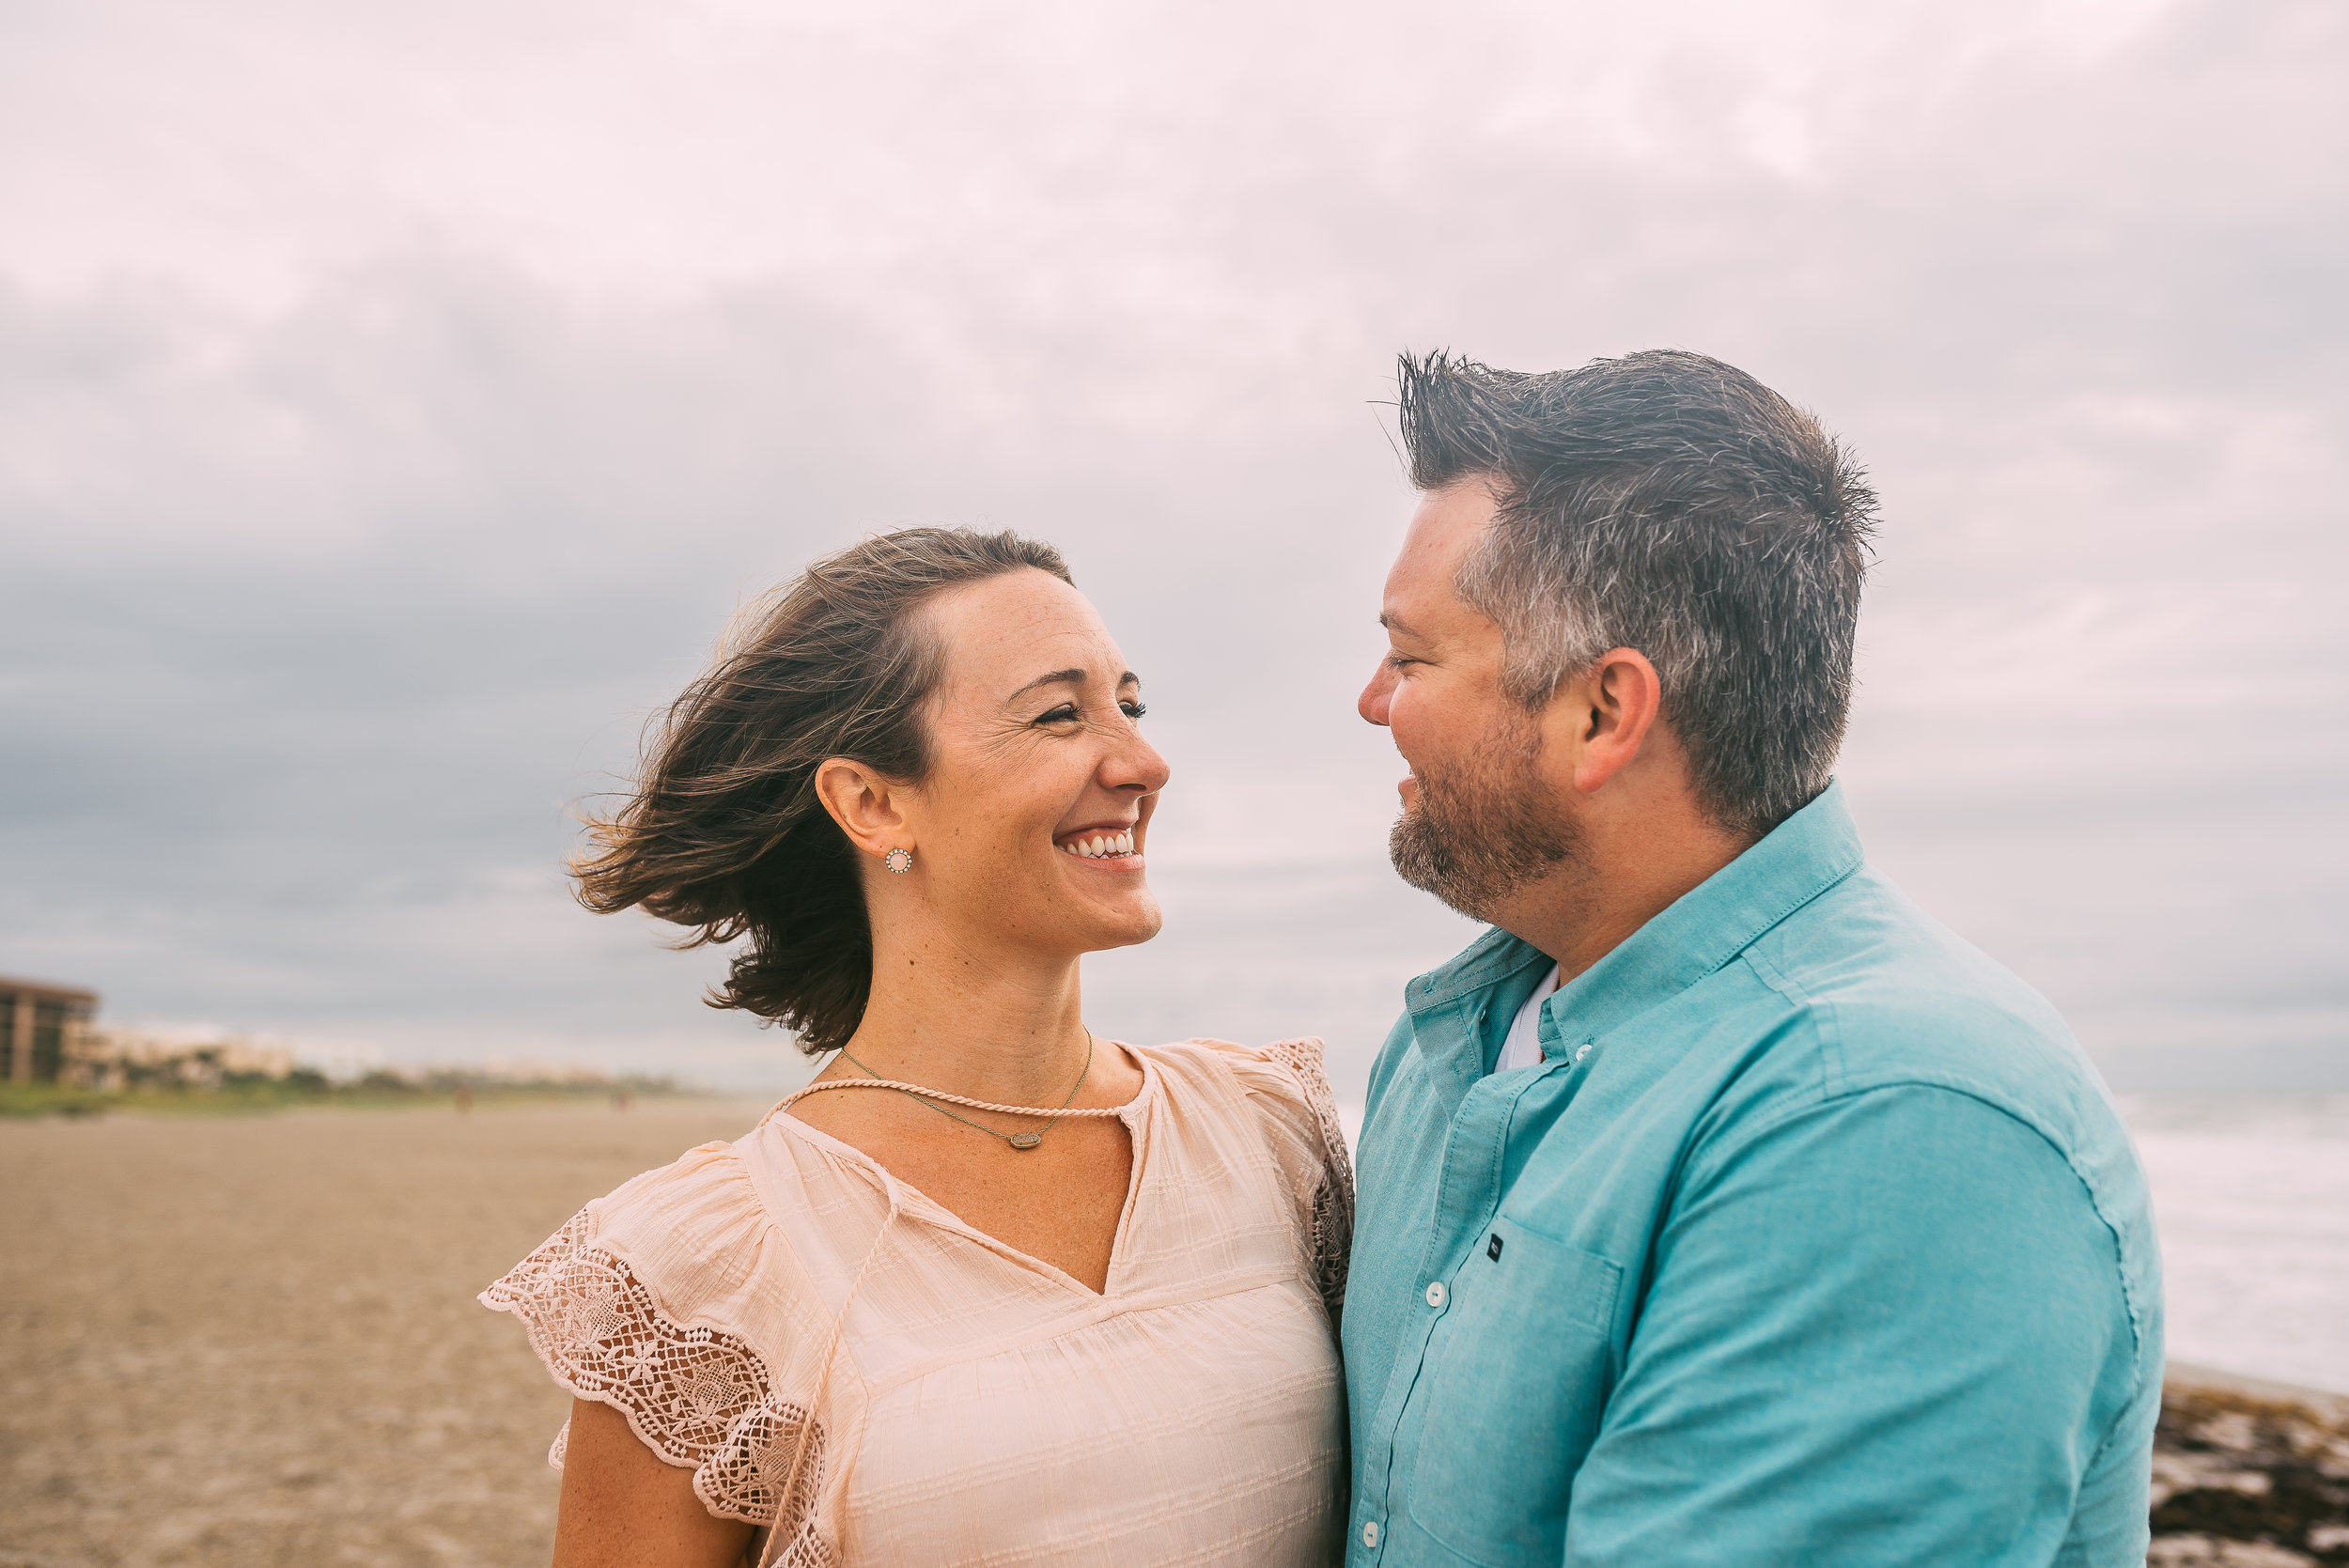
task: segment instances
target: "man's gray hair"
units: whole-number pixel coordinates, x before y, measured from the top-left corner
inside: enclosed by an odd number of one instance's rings
[[[1457,594],[1503,629],[1507,692],[1534,710],[1611,647],[1636,648],[1657,667],[1666,719],[1688,753],[1699,799],[1709,815],[1733,831],[1760,837],[1826,788],[1843,732],[1851,690],[1857,613],[1876,500],[1849,452],[1811,415],[1738,369],[1693,352],[1653,349],[1551,374],[1505,372],[1441,352],[1401,358],[1401,426],[1414,484],[1423,491],[1480,481],[1493,489],[1498,514],[1458,570]]]

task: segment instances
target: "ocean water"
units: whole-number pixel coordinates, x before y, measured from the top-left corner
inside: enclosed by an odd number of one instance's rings
[[[2142,1095],[2121,1098],[2153,1190],[2165,1268],[2169,1354],[2172,1358],[2261,1378],[2349,1393],[2349,1094],[2281,1098]],[[1349,1141],[1359,1138],[1361,1108],[1346,1105],[1340,1112]]]
[[[2260,1377],[2349,1393],[2349,1094],[2279,1098],[2162,1095],[2121,1097],[2152,1187],[2165,1265],[2169,1354],[2172,1358]]]

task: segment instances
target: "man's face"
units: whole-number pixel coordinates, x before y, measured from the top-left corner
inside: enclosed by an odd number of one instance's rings
[[[1499,626],[1458,599],[1455,587],[1459,565],[1493,517],[1495,501],[1483,481],[1470,480],[1424,495],[1387,580],[1381,618],[1391,648],[1357,705],[1366,721],[1388,728],[1410,771],[1398,784],[1403,809],[1391,835],[1391,854],[1401,877],[1472,918],[1493,920],[1509,893],[1576,856],[1574,825],[1543,767],[1543,737],[1538,719],[1501,689],[1505,648]]]

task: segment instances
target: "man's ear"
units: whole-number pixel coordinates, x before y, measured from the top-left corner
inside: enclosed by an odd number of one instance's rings
[[[1618,646],[1606,652],[1579,676],[1562,686],[1552,702],[1565,708],[1555,717],[1566,726],[1573,747],[1575,788],[1593,795],[1624,771],[1638,756],[1661,711],[1660,680],[1648,658],[1635,649]]]
[[[825,809],[857,848],[877,858],[894,847],[912,847],[906,841],[906,819],[897,786],[879,773],[844,758],[832,757],[819,765],[815,777],[815,789]]]

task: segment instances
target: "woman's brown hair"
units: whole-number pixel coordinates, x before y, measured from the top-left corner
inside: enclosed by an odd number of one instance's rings
[[[680,947],[749,939],[708,1004],[744,1010],[792,1030],[801,1049],[815,1055],[844,1045],[859,1024],[871,989],[872,939],[855,851],[817,799],[813,779],[823,761],[839,756],[894,780],[918,783],[929,770],[929,737],[923,707],[942,675],[945,650],[926,631],[919,610],[944,589],[1028,567],[1074,582],[1055,548],[1011,533],[921,527],[875,536],[815,563],[744,620],[713,666],[686,689],[658,726],[638,787],[614,813],[588,822],[593,847],[572,861],[580,902],[600,914],[634,908],[692,929]]]

